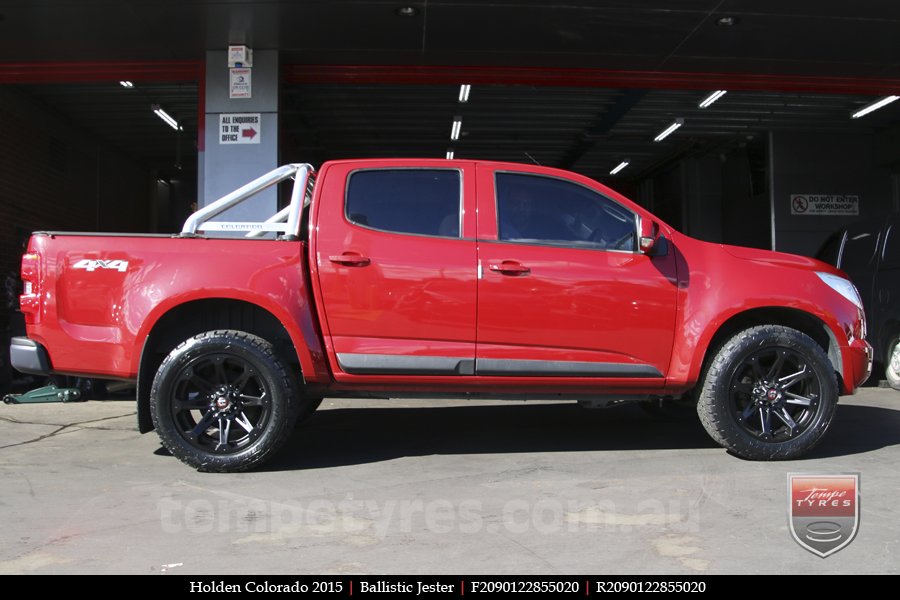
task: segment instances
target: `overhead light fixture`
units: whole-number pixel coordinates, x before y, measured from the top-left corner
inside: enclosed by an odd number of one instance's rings
[[[460,103],[464,103],[468,102],[471,89],[471,84],[461,84],[460,88],[458,100]]]
[[[713,92],[708,95],[699,103],[698,108],[704,109],[708,107],[717,101],[723,96],[727,93],[727,90],[718,90]]]
[[[133,88],[134,86],[133,82],[127,80],[123,80],[119,82],[122,87],[127,88]]]
[[[610,175],[615,175],[627,167],[631,163],[627,158],[621,162],[614,168],[610,171]]]
[[[881,108],[899,99],[900,99],[900,96],[894,95],[884,97],[865,106],[852,114],[851,118],[855,119],[863,116]]]
[[[678,118],[671,124],[662,131],[654,138],[654,142],[659,142],[663,140],[679,128],[684,124],[684,120],[682,118]]]
[[[715,21],[716,25],[721,26],[728,27],[733,26],[739,23],[740,19],[734,16],[722,16]]]
[[[451,129],[450,140],[458,140],[460,135],[462,122],[462,117],[456,116],[453,121]]]
[[[396,9],[395,14],[402,17],[412,17],[418,14],[418,8],[411,6],[404,6]]]
[[[157,104],[153,104],[152,107],[154,113],[176,131],[182,129],[176,119],[170,115]]]
[[[453,149],[448,149],[446,153],[446,159],[449,160],[455,159],[454,158],[454,154],[455,154]]]

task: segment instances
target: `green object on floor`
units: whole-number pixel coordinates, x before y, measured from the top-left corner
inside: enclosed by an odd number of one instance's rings
[[[4,403],[9,404],[43,403],[56,402],[68,402],[79,401],[81,398],[81,393],[79,389],[75,388],[60,388],[53,384],[32,390],[23,394],[9,394],[3,397]]]

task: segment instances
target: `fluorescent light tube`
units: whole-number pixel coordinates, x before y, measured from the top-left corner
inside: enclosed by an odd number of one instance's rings
[[[458,140],[460,135],[462,122],[462,117],[455,117],[452,124],[451,132],[450,136],[451,140]]]
[[[448,149],[446,153],[446,159],[450,160],[454,158],[454,154],[455,154],[453,149]]]
[[[615,175],[621,171],[629,165],[630,163],[628,160],[624,160],[621,162],[614,168],[610,171],[610,175]]]
[[[881,108],[899,99],[900,99],[900,96],[892,95],[880,99],[865,106],[852,114],[851,118],[855,119],[863,116]]]
[[[460,103],[464,103],[468,102],[471,89],[471,84],[461,84],[460,88],[458,100]]]
[[[134,86],[132,82],[127,80],[123,80],[119,82],[122,87],[129,88],[133,88]]]
[[[662,131],[654,138],[654,142],[659,142],[666,138],[672,133],[683,125],[684,121],[683,119],[679,118]]]
[[[161,119],[165,122],[171,127],[177,131],[180,127],[177,121],[164,110],[157,105],[153,105],[153,112]]]
[[[699,103],[698,107],[702,109],[707,108],[718,100],[727,93],[727,90],[718,90],[713,92],[708,95]]]

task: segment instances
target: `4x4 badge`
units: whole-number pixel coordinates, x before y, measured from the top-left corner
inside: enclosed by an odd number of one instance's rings
[[[84,269],[90,272],[100,269],[116,270],[120,272],[126,272],[128,267],[129,262],[125,260],[109,260],[87,259],[81,259],[72,266],[73,269]]]

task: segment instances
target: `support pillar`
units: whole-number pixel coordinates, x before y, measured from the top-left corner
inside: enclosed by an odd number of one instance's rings
[[[278,120],[279,76],[278,52],[274,50],[254,51],[251,75],[252,89],[250,98],[229,98],[230,76],[226,51],[207,51],[205,85],[205,122],[204,145],[199,154],[198,194],[200,207],[205,206],[242,185],[279,166]],[[277,188],[271,188],[249,200],[223,213],[215,220],[252,221],[263,220],[277,211]],[[223,143],[223,132],[220,126],[220,115],[247,114],[260,114],[258,132],[254,126],[256,143]],[[253,132],[248,131],[241,139],[245,139]]]

